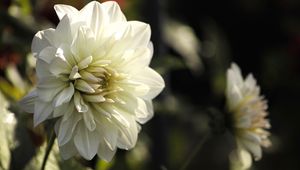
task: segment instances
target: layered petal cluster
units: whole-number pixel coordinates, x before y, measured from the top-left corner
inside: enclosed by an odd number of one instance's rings
[[[227,87],[226,91],[227,105],[228,110],[231,115],[233,126],[234,135],[235,135],[237,143],[237,149],[232,153],[232,158],[239,161],[244,170],[250,167],[252,163],[251,155],[253,155],[254,159],[257,160],[261,159],[262,155],[261,147],[267,147],[272,144],[268,138],[270,134],[267,130],[270,126],[269,121],[265,118],[268,114],[266,110],[267,110],[267,103],[263,96],[260,95],[260,89],[257,85],[255,80],[252,74],[250,74],[244,79],[243,79],[240,68],[234,63],[233,63],[227,72]]]
[[[58,143],[62,157],[67,159],[78,153],[87,160],[92,159],[96,154],[101,158],[107,161],[111,160],[117,148],[128,149],[133,148],[137,140],[140,125],[148,121],[153,115],[152,100],[163,90],[164,82],[161,76],[148,66],[154,52],[150,38],[151,31],[148,24],[136,21],[127,21],[118,4],[112,1],[101,3],[94,1],[86,5],[83,9],[79,10],[67,5],[55,5],[54,8],[60,20],[56,30],[52,28],[37,32],[32,43],[32,52],[37,59],[36,64],[36,70],[38,81],[36,89],[27,95],[21,102],[25,111],[34,113],[34,125],[39,124],[47,119],[56,118],[55,131],[58,139]]]

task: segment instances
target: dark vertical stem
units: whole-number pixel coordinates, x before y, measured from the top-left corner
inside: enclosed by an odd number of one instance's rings
[[[154,58],[158,59],[164,57],[165,49],[164,44],[162,38],[162,26],[163,12],[161,6],[162,0],[144,0],[142,5],[142,13],[146,22],[150,24],[152,33],[151,39],[153,43],[154,47]],[[153,163],[151,164],[152,168],[150,169],[162,169],[168,165],[166,165],[167,159],[167,131],[168,131],[167,127],[167,123],[163,113],[156,112],[153,120],[151,120],[151,124],[152,128],[151,137],[153,141],[152,149],[151,151]],[[164,90],[160,97],[154,100],[164,100],[167,90],[167,85]],[[165,84],[169,84],[167,82],[167,75],[164,75]]]
[[[45,154],[43,160],[41,170],[45,170],[46,164],[51,151],[54,143],[55,141],[56,136],[54,132],[55,131],[52,131],[49,139]]]

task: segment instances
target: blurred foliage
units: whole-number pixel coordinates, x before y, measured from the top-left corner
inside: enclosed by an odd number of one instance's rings
[[[234,146],[233,137],[225,128],[225,123],[219,120],[223,119],[225,79],[226,70],[232,60],[237,62],[245,73],[253,72],[262,90],[269,102],[269,107],[273,147],[264,151],[262,160],[254,163],[252,170],[259,170],[267,169],[280,170],[284,169],[295,170],[300,169],[299,154],[300,135],[296,132],[300,129],[298,110],[300,90],[300,14],[300,2],[293,0],[266,0],[218,1],[214,0],[206,1],[199,1],[197,5],[191,0],[182,1],[178,0],[117,0],[129,20],[148,20],[152,28],[155,53],[151,65],[164,76],[166,83],[166,89],[160,97],[154,100],[156,114],[153,119],[143,126],[136,147],[129,151],[118,150],[113,162],[107,163],[96,158],[91,161],[85,161],[78,157],[65,161],[60,160],[58,148],[56,142],[50,154],[46,169],[72,169],[76,170],[91,169],[103,170],[126,169],[130,170],[141,169],[179,169],[202,139],[207,133],[216,132],[216,135],[206,140],[202,148],[191,161],[186,169],[210,169],[219,170],[229,169],[228,154]],[[6,100],[9,106],[0,106],[0,114],[9,113],[15,116],[16,123],[13,147],[8,146],[6,133],[2,119],[0,126],[1,147],[0,154],[0,169],[17,169],[39,169],[41,165],[47,143],[46,133],[47,129],[44,125],[33,128],[32,121],[32,115],[23,113],[20,109],[17,102],[25,94],[31,90],[36,81],[34,68],[35,61],[30,52],[32,36],[39,30],[55,26],[59,22],[52,7],[57,3],[68,4],[80,8],[86,4],[89,0],[1,0],[0,5],[0,78],[1,104]],[[150,9],[149,2],[156,8]]]

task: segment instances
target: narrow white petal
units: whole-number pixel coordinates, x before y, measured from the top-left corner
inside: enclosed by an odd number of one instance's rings
[[[78,122],[81,120],[81,116],[78,114],[72,114],[72,116],[68,117],[70,118],[66,120],[62,120],[59,125],[59,129],[57,135],[58,142],[59,146],[65,145],[66,143],[70,141],[70,140],[74,134],[74,131]],[[69,110],[69,111],[73,111],[71,110]],[[74,108],[73,110],[74,111]]]
[[[97,117],[101,115],[107,116],[107,117],[111,118],[111,113],[103,108],[103,105],[97,104],[99,103],[96,103],[92,104],[92,105],[97,112],[95,115],[95,117]],[[98,112],[99,114],[100,115],[97,114]]]
[[[78,153],[74,144],[74,142],[72,138],[70,141],[69,139],[69,142],[62,146],[59,146],[60,154],[64,161],[65,160],[66,160],[70,158]]]
[[[37,32],[35,35],[32,41],[31,49],[33,53],[34,56],[36,56],[45,48],[52,45],[53,43],[54,34],[55,30],[52,28],[48,29],[45,30]]]
[[[142,124],[146,123],[146,122],[152,118],[154,114],[152,102],[151,100],[146,100],[138,99],[138,108],[135,113],[136,113],[137,121]]]
[[[77,31],[76,34],[76,35],[72,42],[71,47],[71,51],[77,62],[79,62],[83,60],[87,57],[91,56],[92,52],[94,51],[95,43],[95,37],[94,33],[90,30],[90,28],[84,26],[80,26]],[[88,43],[88,47],[87,45]]]
[[[133,44],[132,45],[133,47],[142,46],[148,46],[149,42],[150,42],[151,30],[149,25],[145,23],[137,21],[130,21],[129,20],[128,25],[129,23],[132,28],[132,32],[131,33],[133,40],[132,39]]]
[[[64,89],[57,95],[53,101],[53,104],[56,108],[57,107],[61,105],[70,101],[73,96],[74,92],[74,88],[73,83],[71,83],[68,85],[70,86]]]
[[[109,149],[113,151],[114,150],[116,150],[117,143],[118,133],[119,135],[118,130],[116,127],[110,126],[108,127],[110,128],[103,129],[104,135],[104,141],[109,148]]]
[[[82,95],[83,99],[88,102],[98,102],[96,103],[104,102],[106,100],[105,97],[104,97],[100,94],[96,95]]]
[[[75,82],[75,88],[83,92],[90,93],[95,93],[95,90],[85,81],[81,79],[77,79]]]
[[[81,10],[80,11],[80,15],[91,29],[95,36],[97,40],[101,38],[100,37],[105,26],[108,22],[106,14],[102,8],[102,6],[99,2],[95,1],[93,1],[88,4]]]
[[[56,41],[55,42],[55,47],[59,48],[61,44],[71,44],[71,43],[73,39],[72,33],[72,29],[74,29],[75,29],[75,27],[72,23],[72,28],[71,27],[70,19],[66,14],[61,20],[57,26],[55,30],[55,32],[54,37]]]
[[[128,122],[129,120],[130,127],[126,128],[125,128],[117,122],[115,122],[118,127],[120,134],[119,139],[118,137],[118,142],[117,146],[120,148],[128,150],[129,149],[133,148],[135,145],[137,140],[139,129],[134,117],[135,116],[127,116],[126,118]]]
[[[80,70],[88,67],[91,62],[93,61],[93,57],[91,56],[89,56],[85,58],[78,63],[78,67]]]
[[[73,66],[69,75],[69,79],[71,80],[75,80],[81,77],[82,76],[78,73],[79,69],[77,65],[76,65],[74,66]]]
[[[36,74],[38,78],[46,77],[51,76],[51,73],[49,71],[49,64],[43,60],[41,59],[37,59],[36,64]]]
[[[240,141],[243,146],[251,153],[253,154],[255,160],[257,160],[261,159],[262,155],[262,152],[260,144],[255,143],[251,141],[243,140],[243,139]]]
[[[30,113],[34,113],[34,108],[35,102],[37,98],[37,94],[36,90],[33,90],[33,91],[27,94],[24,98],[20,100],[19,104],[24,111]]]
[[[107,1],[103,3],[102,2],[102,7],[104,8],[108,15],[110,20],[109,21],[110,23],[117,22],[126,22],[126,18],[120,8],[120,7],[117,2],[113,1]]]
[[[140,74],[138,74],[132,78],[135,81],[137,81],[149,87],[150,87],[150,89],[147,95],[143,96],[146,99],[152,99],[156,97],[163,89],[165,85],[164,82],[164,81],[160,75],[155,71],[152,69],[148,67],[145,68],[138,73]]]
[[[74,103],[76,108],[78,112],[86,112],[88,111],[88,107],[84,102],[79,92],[75,92],[74,95]]]
[[[109,146],[108,147],[104,141],[103,140],[100,144],[100,146],[99,146],[97,154],[99,157],[107,162],[110,162],[115,154],[116,152],[116,148],[115,150],[111,150]]]
[[[251,156],[249,152],[239,147],[238,149],[229,154],[231,155],[229,156],[231,165],[234,168],[232,169],[241,170],[247,170],[252,164],[252,160]]]
[[[38,55],[38,59],[39,58],[49,64],[50,64],[54,57],[55,57],[56,50],[57,49],[51,46],[49,46],[41,50],[40,54]]]
[[[62,4],[56,4],[58,5],[54,5],[54,8],[56,13],[60,20],[66,15],[73,16],[77,16],[78,12],[79,11],[75,8],[71,6]]]
[[[126,60],[125,61],[122,65],[123,69],[122,70],[127,73],[132,74],[136,74],[135,71],[143,68],[149,66],[152,56],[152,52],[150,48],[146,47],[141,47],[131,51],[134,51],[134,53],[127,56],[125,56],[126,52],[125,51],[122,57]],[[151,42],[150,44],[152,44]]]
[[[251,141],[249,142],[257,143],[255,144],[260,145],[261,141],[261,139],[259,135],[255,133],[250,131],[245,131],[247,132],[243,133],[243,137],[242,137],[245,141],[245,139]]]
[[[91,109],[90,108],[87,112],[83,113],[83,118],[85,125],[89,131],[94,131],[96,127],[96,123],[95,122],[93,113]]]
[[[84,70],[82,70],[81,69],[80,74],[82,77],[80,77],[88,82],[95,83],[101,82],[99,81],[101,80],[92,74]]]
[[[76,133],[74,137],[74,142],[77,149],[81,156],[83,156],[85,159],[90,160],[94,157],[98,150],[100,141],[99,139],[100,137],[97,131],[92,131],[92,132],[87,129],[82,121],[77,125],[76,132]]]
[[[47,77],[46,76],[42,81],[41,79],[37,87],[37,91],[39,99],[43,100],[41,101],[49,102],[53,100],[56,95],[64,89],[67,85],[68,84],[63,83],[60,81],[51,81],[50,77],[48,77],[49,78],[48,80],[46,79]]]
[[[53,113],[53,108],[51,104],[52,103],[42,102],[38,100],[35,102],[34,117],[34,125],[35,127],[42,122],[51,116],[52,111]]]
[[[69,107],[70,103],[66,103],[64,104],[63,104],[59,106],[54,108],[53,114],[53,118],[60,117],[61,116],[65,116],[65,113],[69,112],[67,110]]]
[[[104,106],[103,109],[112,114],[111,115],[117,122],[115,123],[120,123],[118,124],[125,126],[123,127],[128,128],[130,127],[130,123],[128,119],[127,118],[126,113],[124,113],[124,110],[122,110],[116,107]]]
[[[71,71],[71,66],[66,61],[59,57],[55,57],[52,61],[50,65],[49,70],[53,75],[58,76],[60,74],[69,74]]]

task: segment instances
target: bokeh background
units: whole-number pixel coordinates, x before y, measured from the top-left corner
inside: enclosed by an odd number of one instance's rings
[[[256,170],[296,170],[300,169],[300,116],[299,112],[300,94],[300,1],[294,0],[229,0],[225,1],[209,0],[198,1],[190,0],[117,0],[129,20],[139,20],[149,23],[152,29],[152,40],[154,44],[155,52],[151,65],[162,74],[166,82],[166,87],[164,91],[154,102],[156,111],[154,118],[144,125],[136,147],[130,151],[119,150],[111,163],[106,163],[95,158],[91,161],[85,161],[78,157],[64,162],[60,160],[58,150],[54,148],[47,163],[48,169],[88,169],[109,170],[126,169],[131,170],[180,169],[190,156],[194,154],[186,169],[223,170],[231,169],[228,156],[234,146],[234,138],[226,126],[225,100],[224,91],[226,84],[226,71],[232,61],[236,62],[241,68],[244,74],[253,73],[269,105],[269,117],[272,126],[271,133],[272,147],[265,149],[262,160],[254,163],[251,169]],[[36,82],[34,68],[35,63],[30,51],[31,41],[36,31],[57,26],[58,20],[53,8],[53,4],[62,3],[72,5],[79,9],[90,1],[83,0],[0,0],[0,91],[10,104],[9,110],[17,119],[8,125],[1,123],[0,132],[6,127],[11,128],[14,133],[13,138],[1,135],[0,144],[9,143],[10,152],[0,148],[0,169],[5,167],[1,164],[10,164],[10,169],[39,169],[47,142],[47,126],[40,126],[33,128],[31,115],[23,113],[16,102],[34,86]],[[198,152],[194,152],[197,147],[201,148]],[[3,163],[5,157],[9,158]]]

